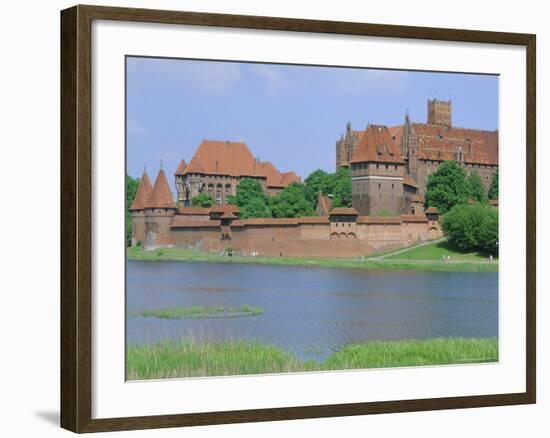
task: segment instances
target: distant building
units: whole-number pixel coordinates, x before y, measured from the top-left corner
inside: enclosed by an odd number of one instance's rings
[[[229,196],[234,196],[239,182],[245,178],[255,179],[261,184],[266,193],[270,195],[279,193],[291,183],[300,181],[299,176],[293,172],[279,172],[271,162],[263,162],[254,157],[245,143],[224,141],[203,140],[189,163],[182,159],[175,173],[178,206],[190,206],[192,199],[201,193],[207,193],[219,204],[227,204]]]
[[[419,214],[423,204],[428,176],[436,170],[443,161],[454,160],[461,164],[467,173],[477,172],[480,176],[485,189],[489,188],[492,178],[498,167],[498,130],[492,131],[453,127],[451,101],[441,101],[434,99],[427,102],[427,123],[412,123],[407,114],[403,125],[389,127],[378,125],[369,125],[365,131],[354,131],[349,122],[346,126],[346,131],[336,143],[336,159],[337,167],[350,167],[352,175],[352,191],[353,205],[361,215],[377,214],[380,210],[387,210],[395,214]]]

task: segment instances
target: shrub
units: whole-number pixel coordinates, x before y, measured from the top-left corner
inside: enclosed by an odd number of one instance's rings
[[[196,207],[209,208],[213,206],[215,202],[214,198],[206,193],[203,192],[198,195],[191,200],[191,206]]]
[[[463,251],[473,251],[477,250],[498,256],[498,212],[487,204],[475,204],[473,205],[457,205],[450,210],[443,218],[442,225],[443,230],[447,235],[451,244]]]

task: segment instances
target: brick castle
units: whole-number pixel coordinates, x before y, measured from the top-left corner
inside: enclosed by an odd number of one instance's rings
[[[336,143],[336,165],[351,168],[353,208],[331,208],[329,197],[320,196],[317,211],[320,216],[297,218],[240,219],[238,207],[228,204],[228,197],[235,194],[240,179],[251,178],[258,180],[268,195],[280,193],[289,183],[301,181],[295,172],[280,173],[270,162],[263,162],[253,156],[245,143],[204,140],[188,164],[182,159],[175,173],[177,197],[175,202],[165,172],[161,167],[153,185],[145,172],[142,177],[132,207],[132,245],[140,243],[146,251],[161,247],[180,246],[220,252],[230,247],[238,253],[249,255],[302,257],[355,257],[398,248],[442,236],[437,209],[424,209],[424,197],[428,175],[446,160],[457,160],[469,172],[478,171],[487,189],[498,166],[498,131],[485,131],[452,127],[451,101],[428,100],[428,123],[411,123],[407,114],[403,125],[392,127],[371,124],[363,131],[355,131],[347,123],[346,132]],[[191,199],[201,193],[207,193],[215,199],[216,205],[210,208],[190,207]],[[393,213],[390,218],[379,214]]]
[[[353,206],[361,215],[375,215],[385,210],[397,214],[422,214],[428,177],[443,161],[455,160],[463,166],[467,173],[476,172],[480,175],[485,189],[489,188],[493,175],[498,168],[498,131],[489,131],[452,127],[452,102],[435,100],[427,101],[427,123],[411,123],[407,113],[403,125],[388,127],[380,125],[370,125],[363,131],[354,131],[349,122],[346,127],[346,131],[336,143],[336,167],[349,167],[352,175],[352,186]]]

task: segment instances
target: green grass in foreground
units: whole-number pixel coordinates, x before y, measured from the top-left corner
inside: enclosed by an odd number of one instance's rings
[[[239,307],[225,307],[220,305],[218,306],[206,306],[178,307],[173,307],[161,309],[146,310],[138,312],[131,313],[130,316],[156,317],[166,319],[201,318],[232,318],[246,316],[254,316],[263,314],[264,310],[259,307],[254,307],[247,305],[243,305]]]
[[[356,259],[344,259],[338,258],[332,259],[314,258],[278,257],[251,257],[235,255],[233,257],[223,256],[216,253],[207,252],[189,248],[166,248],[156,251],[144,251],[139,247],[127,248],[127,259],[132,260],[155,261],[181,261],[225,263],[262,264],[272,265],[305,266],[331,268],[378,269],[459,272],[498,272],[498,263],[492,263],[467,260],[450,263],[437,260],[432,261],[426,260],[392,260],[388,259],[378,260],[368,258],[364,260]]]
[[[127,357],[128,380],[256,374],[374,368],[493,362],[498,360],[498,342],[496,338],[469,339],[461,338],[438,338],[440,339],[379,342],[350,345],[335,353],[323,362],[303,361],[277,347],[254,341],[243,341],[200,343],[192,341],[164,341],[150,345],[138,345],[129,347]]]
[[[420,246],[416,246],[404,251],[401,251],[394,254],[390,254],[384,257],[387,260],[419,260],[438,261],[442,260],[443,256],[450,256],[452,261],[475,262],[487,262],[489,258],[488,255],[477,252],[469,252],[461,251],[454,247],[446,240]]]

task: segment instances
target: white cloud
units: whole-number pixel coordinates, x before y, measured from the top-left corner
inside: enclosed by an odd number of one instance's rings
[[[346,73],[346,80],[338,80],[335,85],[337,91],[343,94],[368,94],[374,92],[380,92],[398,94],[406,90],[409,77],[408,72],[404,71],[372,70],[357,69]]]
[[[134,58],[129,60],[129,67],[130,71],[137,74],[142,73],[157,77],[157,79],[174,82],[188,89],[209,94],[227,94],[241,79],[241,71],[238,63],[207,61],[180,60],[149,58]]]
[[[258,64],[251,67],[251,71],[263,79],[267,93],[271,95],[274,95],[291,87],[292,83],[292,75],[290,69],[279,66],[273,65]]]
[[[398,94],[407,90],[409,75],[407,71],[400,71],[380,70],[309,67],[300,66],[298,67],[261,64],[251,66],[250,71],[261,78],[264,82],[265,90],[269,95],[275,95],[288,91],[293,91],[302,88],[313,88],[325,94],[332,95],[364,95],[376,92]]]
[[[133,119],[128,119],[127,122],[127,128],[128,134],[133,135],[137,135],[145,133],[148,130],[142,124],[137,121]]]

